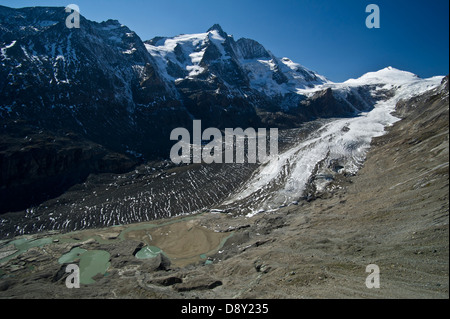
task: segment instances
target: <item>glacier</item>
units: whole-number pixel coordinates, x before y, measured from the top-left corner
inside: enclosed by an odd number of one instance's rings
[[[422,79],[411,73],[389,67],[376,72],[370,72],[357,79],[352,79],[342,83],[329,83],[309,89],[300,91],[304,94],[320,91],[325,87],[329,87],[337,91],[346,91],[353,86],[373,86],[373,90],[387,90],[393,93],[393,97],[378,102],[370,112],[363,112],[355,117],[330,120],[306,139],[258,168],[250,179],[221,205],[245,213],[249,217],[264,211],[272,211],[284,206],[297,202],[302,195],[314,171],[320,163],[325,163],[325,167],[333,161],[340,162],[340,173],[355,174],[363,164],[373,138],[383,135],[386,127],[390,126],[400,120],[393,113],[398,102],[421,94],[439,86],[444,77],[438,76],[427,79]],[[328,183],[323,183],[318,187],[323,188]]]

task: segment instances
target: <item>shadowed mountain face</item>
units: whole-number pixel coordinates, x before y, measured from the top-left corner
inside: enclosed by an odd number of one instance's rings
[[[0,7],[1,64],[0,75],[1,115],[3,119],[18,119],[25,120],[42,129],[73,131],[91,140],[116,150],[124,152],[129,148],[147,149],[146,153],[150,153],[151,145],[138,145],[139,136],[150,135],[150,129],[141,130],[146,124],[153,129],[152,119],[161,107],[160,123],[170,122],[170,117],[166,116],[166,121],[161,120],[167,108],[180,103],[170,102],[170,92],[155,70],[153,60],[136,34],[116,21],[97,23],[81,18],[82,29],[68,29],[65,24],[66,13],[63,8],[30,8],[13,10]],[[139,110],[136,104],[141,102],[157,106],[154,110]]]
[[[1,212],[26,208],[63,192],[69,187],[85,179],[90,173],[107,172],[118,172],[129,170],[137,160],[128,158],[129,154],[143,153],[150,154],[160,149],[160,141],[153,136],[170,134],[170,126],[178,127],[188,115],[182,111],[170,117],[168,109],[181,103],[170,99],[171,93],[155,70],[152,58],[137,35],[116,21],[97,23],[81,18],[82,29],[68,29],[65,24],[66,14],[63,8],[37,8],[13,9],[0,7],[0,64],[0,119],[1,127],[0,164],[2,171],[0,181]],[[156,105],[153,109],[140,109],[136,106],[137,100]]]

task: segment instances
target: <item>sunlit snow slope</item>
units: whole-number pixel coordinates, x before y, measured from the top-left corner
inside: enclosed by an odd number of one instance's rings
[[[202,79],[211,82],[218,78],[222,78],[229,89],[241,89],[247,87],[270,96],[291,93],[295,93],[296,89],[311,88],[315,85],[329,82],[326,78],[286,58],[277,58],[256,41],[244,38],[235,41],[232,35],[226,34],[219,25],[215,25],[205,33],[181,35],[169,38],[165,37],[157,37],[145,43],[146,49],[155,60],[160,72],[168,83],[179,84],[184,80],[197,80]]]

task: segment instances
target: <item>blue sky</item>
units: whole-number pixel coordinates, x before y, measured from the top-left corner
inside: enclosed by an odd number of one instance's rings
[[[215,23],[219,23],[228,34],[233,34],[236,40],[241,37],[251,38],[261,43],[278,57],[287,57],[337,82],[360,76],[366,72],[378,70],[387,66],[391,66],[417,74],[421,77],[428,77],[449,74],[449,0],[296,0],[227,0],[223,1],[203,0],[62,0],[0,0],[0,4],[12,7],[39,6],[65,6],[71,3],[77,4],[80,8],[81,14],[94,21],[102,21],[115,18],[133,30],[145,41],[159,35],[166,36],[173,36],[183,33],[195,33],[204,32]],[[371,3],[378,4],[381,12],[381,29],[368,29],[364,23],[368,15],[365,11],[366,6]]]

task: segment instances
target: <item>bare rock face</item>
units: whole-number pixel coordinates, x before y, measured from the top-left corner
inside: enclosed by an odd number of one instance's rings
[[[243,58],[246,59],[268,58],[270,57],[270,55],[262,45],[256,41],[251,39],[242,38],[235,42],[236,43]]]
[[[0,144],[0,165],[1,169],[0,180],[0,214],[11,211],[22,210],[63,193],[70,187],[85,180],[90,173],[114,172],[118,173],[130,170],[137,162],[124,155],[112,152],[99,145],[89,141],[73,133],[59,134],[37,129],[22,122],[11,122],[0,128],[0,134],[2,138]]]
[[[304,111],[305,115],[311,118],[320,117],[333,117],[339,114],[350,114],[354,111],[349,104],[342,100],[336,99],[331,88],[318,92],[309,99],[301,102],[301,108],[307,109]]]

